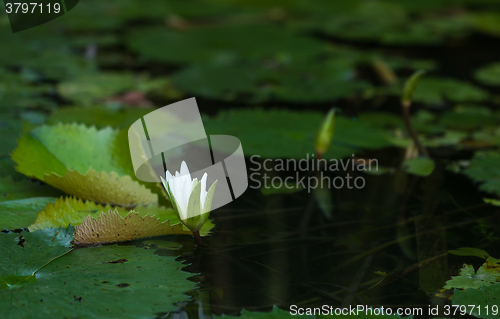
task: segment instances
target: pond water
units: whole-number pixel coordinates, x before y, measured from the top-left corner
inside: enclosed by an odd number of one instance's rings
[[[446,251],[466,246],[481,248],[493,254],[499,251],[493,234],[498,232],[498,212],[482,202],[482,196],[467,178],[445,171],[439,165],[434,174],[426,178],[416,177],[400,172],[387,176],[365,176],[367,186],[362,189],[322,189],[332,205],[325,208],[331,212],[331,218],[327,218],[318,201],[318,196],[305,190],[290,194],[263,195],[261,191],[250,189],[236,201],[211,213],[217,225],[215,234],[204,240],[207,247],[192,251],[192,242],[184,237],[185,252],[181,258],[192,264],[184,270],[201,274],[195,278],[201,281],[200,289],[193,294],[204,294],[204,309],[216,314],[236,314],[243,308],[262,311],[268,310],[275,304],[287,308],[290,304],[305,307],[364,305],[391,307],[425,307],[445,304],[447,299],[434,296],[444,286],[450,275],[457,275],[464,262],[478,266],[482,263],[474,258],[448,255]],[[199,306],[200,301],[194,301],[187,308]],[[326,173],[331,179],[339,175]],[[266,172],[275,175],[281,172]]]

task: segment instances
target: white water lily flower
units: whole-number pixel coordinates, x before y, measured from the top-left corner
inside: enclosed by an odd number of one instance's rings
[[[166,174],[166,180],[160,176],[164,186],[172,203],[173,208],[179,218],[193,233],[198,232],[206,221],[209,215],[212,201],[217,181],[215,181],[207,192],[206,188],[207,172],[203,175],[200,182],[197,178],[192,179],[187,165],[184,160],[181,164],[180,172],[176,171],[174,176],[167,169]]]

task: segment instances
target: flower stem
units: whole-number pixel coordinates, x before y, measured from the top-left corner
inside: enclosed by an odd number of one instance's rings
[[[202,243],[201,237],[199,231],[194,231],[193,234],[195,238],[195,240],[197,244],[197,245],[202,246],[203,246],[203,241]]]

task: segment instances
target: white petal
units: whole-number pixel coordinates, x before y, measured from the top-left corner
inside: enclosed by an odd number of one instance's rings
[[[206,171],[202,177],[201,182],[201,188],[200,199],[202,207],[202,211],[206,199],[207,193],[206,186],[207,178],[207,174]]]
[[[190,172],[187,165],[185,161],[182,161],[180,171],[181,175],[189,175],[190,178]]]
[[[166,173],[166,180],[168,181],[172,179],[173,177],[171,173],[167,170]]]

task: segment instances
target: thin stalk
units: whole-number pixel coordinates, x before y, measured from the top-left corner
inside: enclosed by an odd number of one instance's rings
[[[411,123],[410,116],[410,109],[411,103],[410,101],[406,101],[402,103],[403,118],[406,126],[411,137],[416,146],[421,154],[427,157],[430,156],[425,148],[421,143]]]
[[[194,231],[193,233],[195,240],[197,244],[197,245],[202,246],[203,246],[203,241],[202,243],[201,237],[199,231],[198,229],[198,231]]]
[[[421,154],[428,157],[428,153],[421,143],[411,123],[410,118],[410,109],[412,102],[412,98],[419,80],[426,72],[423,70],[417,70],[406,82],[403,90],[401,102],[403,116],[405,123],[410,135],[418,149]]]

